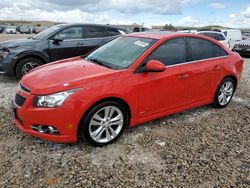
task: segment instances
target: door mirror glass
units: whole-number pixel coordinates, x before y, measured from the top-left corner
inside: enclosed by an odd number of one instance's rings
[[[161,72],[165,71],[166,67],[163,63],[157,60],[151,60],[149,61],[148,61],[145,67],[144,72]]]

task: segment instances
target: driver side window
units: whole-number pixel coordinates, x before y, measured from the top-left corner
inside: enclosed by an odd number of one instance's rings
[[[54,37],[54,38],[58,38],[64,40],[80,39],[82,39],[83,33],[82,27],[78,26],[80,27],[71,27],[63,30],[57,33]]]
[[[147,61],[152,60],[156,60],[160,61],[167,66],[179,64],[187,62],[187,56],[185,40],[182,38],[177,38],[164,42],[166,43],[164,43],[154,51],[151,53],[147,59]]]

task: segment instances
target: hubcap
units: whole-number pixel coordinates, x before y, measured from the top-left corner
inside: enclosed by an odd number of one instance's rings
[[[224,83],[221,87],[219,91],[218,100],[219,104],[223,106],[227,104],[231,99],[233,95],[234,87],[232,82],[230,81],[228,81]]]
[[[117,135],[121,132],[123,125],[124,118],[123,114],[120,109],[114,106],[107,106],[100,109],[100,110],[95,113],[90,121],[89,130],[90,135],[93,140],[99,143],[106,143],[112,140],[117,137]]]
[[[35,62],[28,62],[24,64],[22,68],[22,74],[24,75],[30,71],[31,70],[39,66],[39,64]]]

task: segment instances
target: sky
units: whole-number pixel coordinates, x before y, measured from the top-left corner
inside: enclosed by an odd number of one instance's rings
[[[216,25],[220,25],[228,27],[241,28],[250,28],[250,0],[223,0],[219,1],[213,0],[135,0],[0,0],[0,20],[30,20],[37,21],[46,20],[60,22],[73,22],[90,23],[113,24],[134,24],[132,23],[143,24],[149,27],[153,25],[159,25],[172,24],[176,26],[193,26]]]

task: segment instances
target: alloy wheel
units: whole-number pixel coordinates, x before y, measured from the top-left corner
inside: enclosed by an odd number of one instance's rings
[[[39,66],[39,64],[35,62],[28,62],[24,64],[22,68],[22,74],[25,75],[26,74],[31,70]]]
[[[234,86],[232,82],[230,81],[226,81],[226,82],[222,84],[219,90],[218,100],[219,104],[223,106],[229,103],[233,95],[234,90]]]
[[[124,121],[124,116],[121,110],[118,108],[114,106],[105,106],[96,112],[92,117],[89,124],[89,134],[90,136],[95,142],[100,143],[105,143],[109,142],[117,137],[121,131],[123,127]]]

